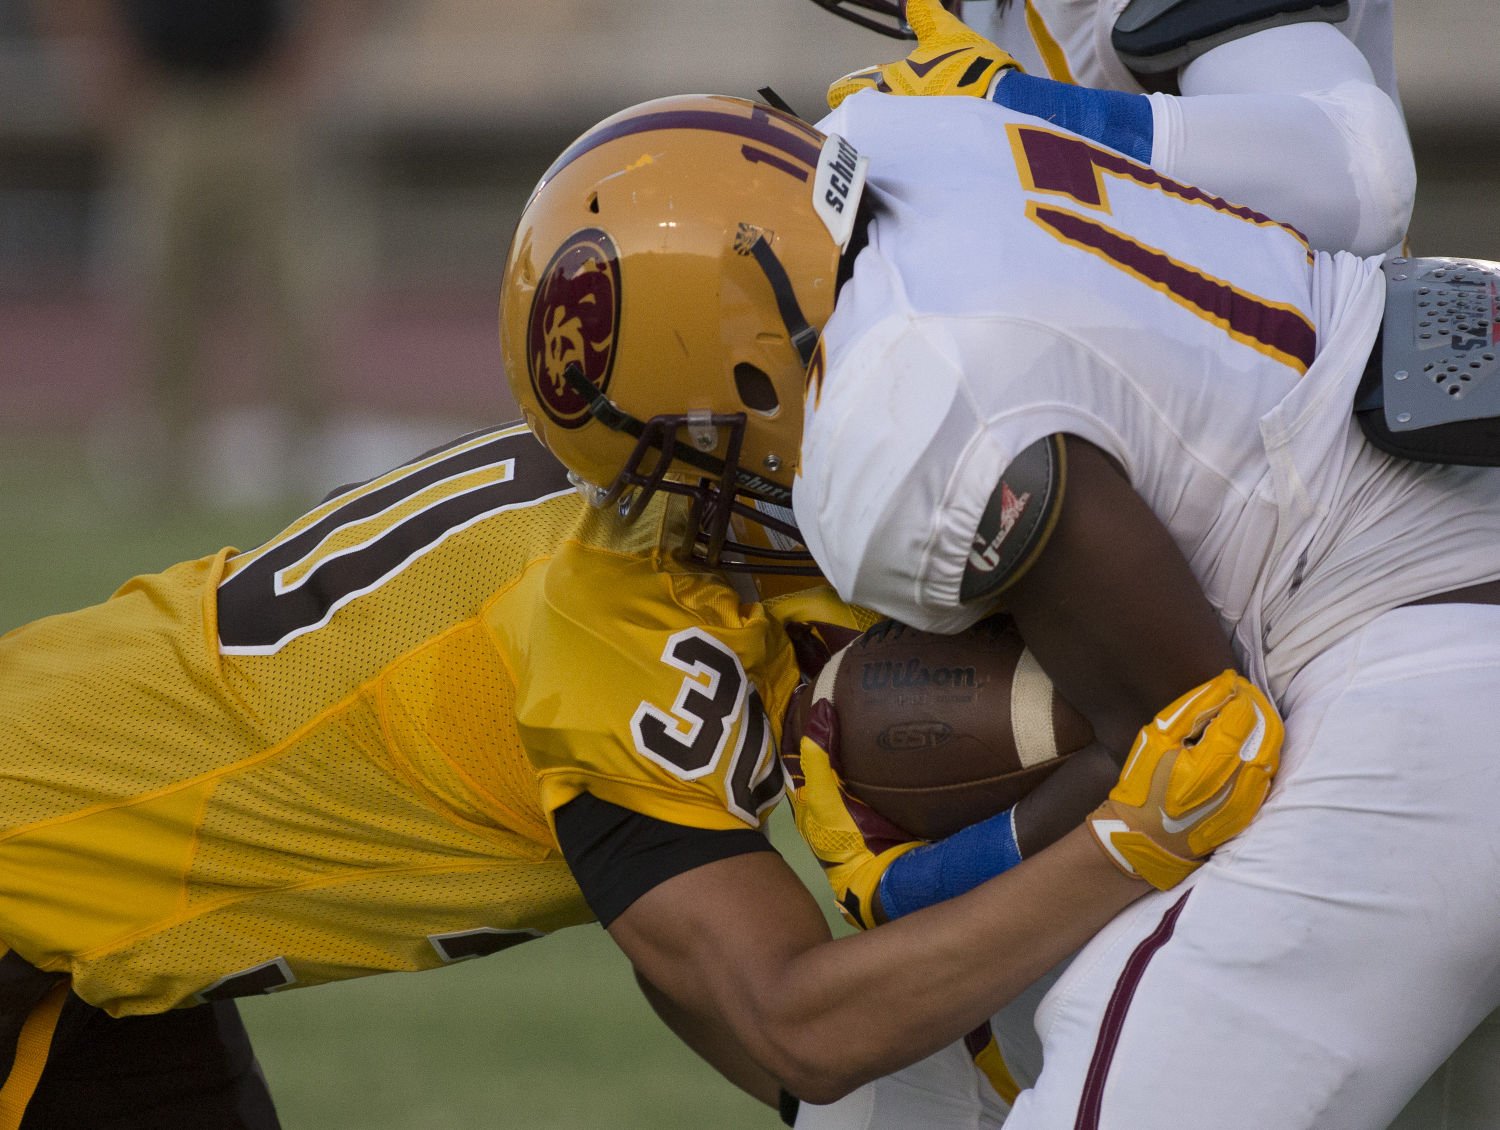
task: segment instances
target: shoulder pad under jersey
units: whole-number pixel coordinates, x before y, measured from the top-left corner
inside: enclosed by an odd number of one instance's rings
[[[1138,74],[1158,74],[1175,71],[1212,48],[1266,28],[1302,22],[1340,22],[1349,16],[1348,0],[1129,0],[1117,19],[1112,32],[1112,44],[1121,62]]]
[[[960,587],[961,601],[992,600],[1018,580],[1034,561],[1053,531],[1062,501],[1066,475],[1066,462],[1062,435],[1054,434],[1029,445],[1006,467],[985,508],[973,538]]]

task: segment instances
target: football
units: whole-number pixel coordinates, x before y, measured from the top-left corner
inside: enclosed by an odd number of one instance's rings
[[[1093,736],[1089,722],[1059,696],[1007,616],[997,614],[954,636],[926,633],[887,620],[872,627],[837,654],[821,674],[814,696],[831,698],[837,720],[839,771],[848,791],[898,827],[917,838],[936,840],[1011,806],[1037,786],[1071,754],[1089,744]]]

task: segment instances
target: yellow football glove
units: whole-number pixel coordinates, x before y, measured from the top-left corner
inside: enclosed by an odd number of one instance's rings
[[[855,71],[835,81],[828,89],[827,98],[830,108],[837,108],[847,97],[865,88],[898,95],[970,95],[987,99],[995,79],[1007,69],[1021,69],[1013,56],[964,24],[959,18],[943,8],[940,0],[907,0],[906,17],[916,36],[918,45],[905,59]]]
[[[1228,670],[1175,701],[1141,730],[1110,797],[1089,817],[1089,829],[1115,865],[1163,890],[1175,885],[1197,868],[1214,849],[1243,830],[1261,806],[1278,765],[1284,730],[1275,708],[1259,689],[1232,670]]]
[[[821,864],[844,918],[861,930],[877,925],[878,885],[885,871],[895,859],[920,845],[845,791],[836,770],[838,726],[831,699],[814,694],[799,741],[782,740],[782,760],[793,785],[790,795],[798,830]],[[796,725],[789,711],[787,727]]]

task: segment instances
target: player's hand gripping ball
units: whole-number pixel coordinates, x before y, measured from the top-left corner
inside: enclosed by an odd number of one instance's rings
[[[837,771],[838,724],[829,699],[804,690],[801,701],[792,706],[800,720],[787,719],[788,736],[783,739],[782,758],[792,786],[790,795],[798,831],[820,863],[844,918],[859,929],[875,926],[876,891],[883,873],[896,858],[920,845],[846,792]]]
[[[839,771],[846,790],[914,838],[938,840],[1011,806],[1034,789],[1069,756],[1094,740],[1090,723],[1060,697],[1006,615],[989,617],[961,633],[946,635],[918,631],[890,621],[873,626],[835,656],[820,678],[820,693],[834,705],[839,729]]]
[[[865,89],[900,95],[969,95],[987,99],[995,80],[1007,69],[1022,69],[1010,54],[964,24],[959,18],[943,8],[940,0],[908,0],[905,17],[915,33],[918,45],[907,57],[896,61],[855,71],[833,82],[826,95],[830,108],[837,108],[848,96]]]
[[[1262,804],[1277,768],[1284,730],[1276,709],[1258,688],[1232,670],[1228,670],[1173,702],[1141,730],[1110,796],[1089,818],[1089,829],[1111,860],[1126,873],[1146,880],[1160,890],[1174,886],[1199,866],[1208,854],[1244,829]]]
[[[923,841],[940,839],[1006,808],[1029,792],[1070,754],[1093,740],[1089,724],[1057,696],[1049,680],[1030,657],[1008,617],[994,617],[952,637],[921,632],[887,621],[875,626],[833,656],[789,716],[782,754],[793,783],[792,801],[799,830],[822,865],[847,920],[868,928],[878,882],[891,862]]]

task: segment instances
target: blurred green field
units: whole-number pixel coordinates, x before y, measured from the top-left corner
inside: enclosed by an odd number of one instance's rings
[[[580,927],[499,955],[422,975],[386,976],[241,1002],[287,1130],[452,1130],[474,1128],[657,1130],[767,1130],[780,1125],[776,1115],[718,1078],[670,1035],[639,996],[624,959],[598,927]],[[232,545],[249,548],[292,518],[290,511],[179,512],[146,516],[107,498],[83,473],[80,450],[68,439],[8,436],[0,439],[0,630],[104,598],[128,577]],[[777,816],[776,839],[816,890],[826,890],[783,812]]]

